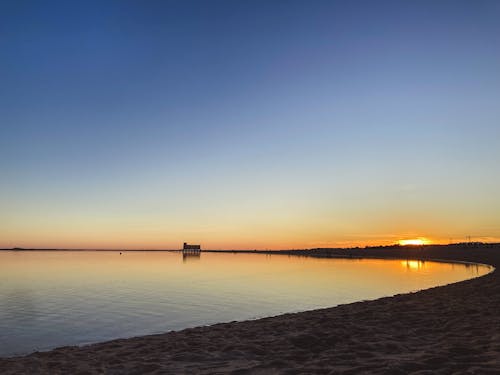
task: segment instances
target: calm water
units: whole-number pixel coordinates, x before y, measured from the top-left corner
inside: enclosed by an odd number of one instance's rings
[[[475,277],[489,272],[490,268],[483,266],[412,261],[319,259],[278,255],[202,253],[200,257],[183,257],[181,253],[157,252],[75,252],[6,252],[0,252],[0,356],[21,354],[67,345],[83,344],[117,338],[156,333],[218,322],[256,318],[335,305],[417,290]]]

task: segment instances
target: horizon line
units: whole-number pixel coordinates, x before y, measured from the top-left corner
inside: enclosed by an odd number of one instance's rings
[[[462,242],[443,244],[407,244],[403,245],[398,243],[386,245],[370,245],[346,247],[325,247],[303,248],[277,249],[201,249],[201,251],[212,252],[271,252],[294,251],[325,250],[333,249],[340,250],[366,249],[371,248],[380,248],[401,247],[416,248],[421,247],[444,246],[469,245],[498,245],[500,242],[470,241],[472,242]],[[147,251],[152,252],[156,251],[161,252],[173,252],[182,251],[182,249],[119,249],[83,248],[34,248],[12,247],[10,248],[0,248],[0,251],[107,251],[130,252]]]

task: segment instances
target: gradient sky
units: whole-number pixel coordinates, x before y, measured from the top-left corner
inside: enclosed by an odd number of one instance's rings
[[[389,244],[403,238],[424,237],[436,242],[463,241],[468,234],[477,240],[500,241],[500,1],[199,1],[1,1],[0,6],[0,247],[139,248],[179,248],[184,241],[202,244],[204,248],[297,248]]]

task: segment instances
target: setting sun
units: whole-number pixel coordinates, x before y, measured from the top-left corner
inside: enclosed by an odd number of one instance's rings
[[[430,242],[423,238],[418,238],[414,239],[405,239],[399,240],[399,245],[405,246],[406,245],[424,245],[429,243]]]

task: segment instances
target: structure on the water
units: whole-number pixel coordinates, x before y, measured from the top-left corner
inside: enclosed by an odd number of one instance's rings
[[[184,252],[182,253],[199,253],[201,250],[201,245],[191,245],[184,242],[182,251]]]

